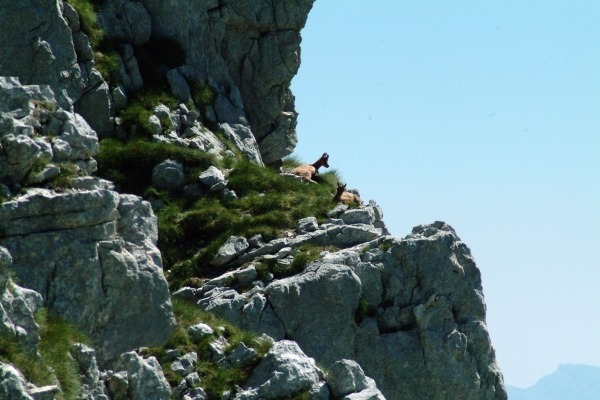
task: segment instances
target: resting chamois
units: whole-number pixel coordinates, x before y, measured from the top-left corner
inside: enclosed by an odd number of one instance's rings
[[[362,201],[358,195],[345,191],[346,187],[346,184],[342,185],[338,181],[336,193],[333,198],[333,201],[337,202],[341,202],[346,204],[352,202],[356,203],[360,209],[363,207]]]
[[[329,169],[328,159],[329,157],[327,153],[325,153],[314,163],[309,165],[307,164],[303,164],[293,169],[293,173],[296,175],[309,182],[318,183],[313,178],[318,175],[318,169],[323,166]]]

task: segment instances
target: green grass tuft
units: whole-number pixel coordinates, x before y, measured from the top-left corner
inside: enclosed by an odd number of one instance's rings
[[[142,195],[151,184],[151,177],[154,166],[168,159],[178,160],[188,167],[198,167],[205,169],[215,163],[213,156],[201,151],[166,143],[157,143],[141,140],[123,143],[113,139],[105,139],[100,142],[100,151],[96,158],[98,165],[98,176],[111,180],[120,185],[123,192],[132,193]]]
[[[87,339],[71,325],[61,318],[50,313],[45,309],[40,309],[36,314],[36,321],[41,326],[40,339],[38,346],[41,357],[33,352],[22,347],[15,338],[0,337],[0,360],[15,365],[25,376],[31,382],[39,386],[59,383],[62,391],[57,399],[77,399],[80,393],[81,385],[78,366],[68,352],[74,343],[86,343]]]
[[[65,0],[75,8],[78,13],[80,18],[81,28],[85,34],[89,37],[92,47],[95,48],[101,43],[104,37],[104,33],[101,28],[97,24],[97,15],[96,6],[102,4],[102,1],[98,0]]]
[[[202,111],[204,111],[208,105],[211,105],[215,97],[215,93],[207,86],[202,83],[198,82],[193,84],[191,89],[191,96],[193,101],[198,108]]]
[[[107,81],[112,88],[120,84],[116,75],[116,71],[118,70],[119,63],[118,58],[118,54],[114,51],[102,52],[98,51],[94,53],[95,68],[102,74],[105,81]]]
[[[248,378],[251,371],[270,349],[270,343],[259,339],[256,334],[241,330],[229,323],[199,309],[194,305],[181,300],[173,299],[173,310],[177,321],[177,325],[165,346],[150,349],[150,354],[157,356],[158,360],[163,360],[167,349],[179,349],[182,355],[192,351],[196,352],[200,360],[206,360],[210,354],[208,346],[217,336],[208,337],[197,343],[191,342],[187,333],[187,327],[203,322],[207,324],[217,332],[224,327],[223,336],[228,339],[229,345],[224,351],[229,352],[241,342],[256,350],[258,355],[252,364],[245,368],[232,367],[227,369],[219,367],[216,363],[207,361],[199,361],[196,367],[201,379],[201,385],[210,398],[219,398],[221,393],[227,390],[234,390],[236,385],[242,385]],[[165,374],[172,386],[177,385],[181,378],[170,370],[170,363],[163,363]]]

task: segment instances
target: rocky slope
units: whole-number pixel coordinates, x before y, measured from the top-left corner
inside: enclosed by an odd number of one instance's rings
[[[2,398],[171,399],[288,399],[505,399],[506,393],[485,323],[485,309],[480,274],[468,248],[443,221],[417,227],[404,239],[390,236],[376,202],[358,210],[332,203],[328,177],[314,187],[265,169],[264,164],[276,164],[296,146],[295,113],[289,83],[299,67],[300,35],[313,1],[132,1],[76,2],[20,0],[0,4],[0,76],[0,118],[0,373]],[[66,343],[62,365],[75,365],[71,387],[56,365],[41,379],[30,366],[52,361],[46,342],[56,321],[66,321],[83,334]],[[82,4],[95,7],[96,21],[90,18]],[[96,171],[118,183],[95,176]],[[39,319],[42,311],[53,317]],[[102,63],[110,57],[111,69]]]

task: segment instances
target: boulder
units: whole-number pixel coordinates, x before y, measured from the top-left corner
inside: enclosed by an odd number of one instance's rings
[[[214,330],[208,325],[203,323],[200,323],[195,325],[188,327],[187,332],[189,337],[192,342],[196,343],[205,338],[214,334]]]
[[[190,352],[181,357],[178,357],[171,365],[171,370],[179,375],[186,376],[192,372],[198,360],[197,353],[193,352]]]
[[[347,210],[338,217],[343,220],[345,224],[361,224],[372,225],[375,221],[375,215],[373,210],[370,206],[362,209],[355,209]]]
[[[28,393],[26,380],[22,373],[14,367],[12,365],[0,362],[0,397],[5,399],[16,400],[34,400]]]
[[[309,391],[314,386],[324,379],[324,374],[316,365],[313,359],[306,356],[295,342],[284,340],[274,344],[272,348],[251,375],[243,390],[235,396],[236,400],[262,399],[269,400],[291,398],[300,393]]]
[[[318,229],[318,225],[317,221],[315,217],[308,217],[306,218],[300,219],[298,222],[298,231],[301,233],[305,233],[314,231]]]
[[[216,266],[220,266],[225,264],[244,252],[248,249],[249,245],[246,239],[242,237],[231,236],[221,247],[211,262],[211,264]]]
[[[144,400],[148,399],[165,400],[169,400],[171,393],[170,386],[163,373],[161,366],[154,356],[144,359],[134,352],[129,352],[121,355],[120,360],[121,365],[127,370],[128,386],[128,392],[132,400]]]
[[[223,173],[217,168],[212,166],[200,174],[199,179],[202,183],[210,187],[214,186],[215,184],[225,182],[225,177]]]
[[[219,126],[222,131],[228,139],[234,143],[240,150],[243,153],[248,156],[249,160],[261,166],[263,165],[263,161],[261,155],[257,142],[250,129],[242,124],[221,123]]]
[[[185,79],[180,73],[177,69],[172,69],[167,72],[167,77],[171,90],[171,92],[175,98],[184,103],[190,100],[190,96],[191,90],[188,84]]]
[[[368,387],[365,374],[360,366],[354,361],[345,359],[336,362],[330,367],[327,377],[327,382],[334,397],[342,397],[351,393],[360,392]]]
[[[185,178],[183,166],[179,161],[173,160],[167,160],[157,165],[153,168],[152,175],[152,185],[158,189],[166,189],[168,190],[179,189],[183,187],[185,183]]]

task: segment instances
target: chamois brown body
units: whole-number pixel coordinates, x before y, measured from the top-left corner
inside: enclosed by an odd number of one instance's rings
[[[314,176],[318,175],[318,169],[323,166],[329,169],[328,159],[329,157],[327,153],[324,153],[315,163],[311,164],[303,164],[293,169],[293,173],[296,175],[309,182],[316,183],[319,183],[314,180]]]
[[[345,204],[352,202],[358,203],[359,208],[363,207],[362,201],[358,195],[345,191],[346,184],[343,185],[339,183],[337,185],[337,189],[336,193],[332,199],[336,202],[341,202]]]

